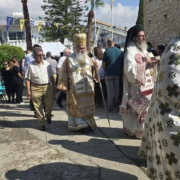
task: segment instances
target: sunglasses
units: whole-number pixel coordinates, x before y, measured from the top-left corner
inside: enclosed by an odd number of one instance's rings
[[[40,55],[36,55],[39,57],[44,56],[43,54],[38,54]]]

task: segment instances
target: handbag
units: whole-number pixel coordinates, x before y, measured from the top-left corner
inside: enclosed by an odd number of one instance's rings
[[[147,97],[142,94],[140,90],[138,90],[136,94],[135,92],[135,94],[128,102],[129,105],[137,112],[139,116],[138,115],[138,119],[146,109],[148,106],[150,101]]]

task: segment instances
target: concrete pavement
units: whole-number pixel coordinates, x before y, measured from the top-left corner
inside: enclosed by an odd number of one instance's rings
[[[1,132],[0,141],[1,148],[0,155],[1,162],[0,167],[0,179],[4,180],[7,179],[16,180],[14,179],[27,180],[41,179],[48,180],[71,180],[91,180],[89,179],[98,180],[148,180],[147,176],[144,174],[146,163],[146,161],[139,158],[137,154],[140,146],[140,140],[126,136],[122,131],[122,125],[121,118],[117,111],[113,113],[109,114],[111,122],[111,127],[109,127],[103,107],[97,108],[95,117],[98,127],[95,131],[89,133],[69,132],[67,129],[67,115],[64,108],[62,111],[55,103],[54,105],[52,123],[51,125],[46,125],[47,130],[44,132],[38,130],[38,124],[33,112],[29,110],[29,102],[25,99],[25,105],[6,105],[3,107],[0,103],[0,134]],[[63,105],[65,105],[65,101],[63,101]]]

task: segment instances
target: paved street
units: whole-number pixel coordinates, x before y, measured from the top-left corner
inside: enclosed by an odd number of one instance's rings
[[[111,127],[109,127],[104,110],[102,107],[97,108],[95,117],[98,127],[94,132],[85,133],[75,132],[69,132],[67,129],[67,115],[64,108],[62,111],[56,104],[54,105],[52,123],[51,125],[46,125],[47,129],[46,132],[39,131],[37,122],[33,112],[29,110],[29,105],[28,100],[24,97],[25,104],[21,105],[6,105],[3,107],[0,103],[0,148],[1,146],[0,155],[1,162],[0,165],[0,179],[4,180],[6,179],[15,180],[15,179],[26,180],[96,180],[149,180],[144,173],[146,164],[145,165],[145,160],[140,159],[137,154],[140,144],[140,140],[126,136],[122,131],[122,126],[121,117],[117,112],[109,114],[111,122]],[[65,105],[65,101],[63,101],[63,105]]]

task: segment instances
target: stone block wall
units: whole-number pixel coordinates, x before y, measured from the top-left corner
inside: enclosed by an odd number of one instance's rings
[[[144,0],[144,28],[146,35],[147,41],[151,42],[155,50],[157,46],[161,44],[164,45],[168,44],[172,38],[173,37],[178,34],[180,34],[180,0]]]

